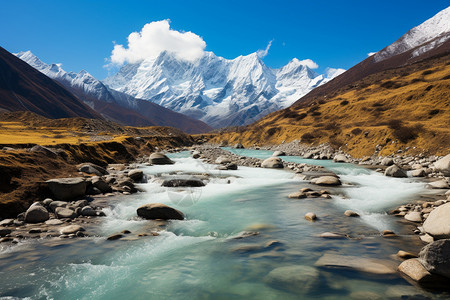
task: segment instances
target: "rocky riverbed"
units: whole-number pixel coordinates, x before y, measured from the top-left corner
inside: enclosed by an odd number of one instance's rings
[[[265,159],[258,159],[232,153],[214,146],[203,145],[190,148],[192,157],[210,164],[216,164],[218,170],[233,171],[243,166],[257,168],[284,168],[296,173],[299,178],[309,181],[313,188],[303,188],[285,195],[292,199],[331,198],[330,194],[339,194],[339,187],[342,183],[338,175],[320,166],[309,164],[283,161],[283,156],[290,154],[300,154],[304,157],[316,159],[332,159],[336,162],[349,162],[365,166],[383,173],[387,176],[402,177],[409,175],[415,170],[423,169],[424,180],[430,183],[429,188],[436,192],[425,200],[400,206],[390,213],[415,226],[415,233],[419,235],[424,243],[429,243],[418,256],[406,249],[398,255],[406,260],[399,269],[408,279],[428,287],[441,287],[448,282],[448,258],[442,255],[448,247],[447,241],[450,237],[448,230],[448,204],[449,199],[447,171],[445,164],[449,157],[393,157],[356,160],[343,153],[333,152],[328,147],[290,151],[291,145],[274,149],[273,157]],[[46,182],[54,197],[33,203],[26,211],[15,218],[0,221],[0,241],[4,243],[16,243],[23,239],[46,238],[73,239],[97,234],[96,228],[104,215],[104,209],[109,207],[116,198],[132,194],[140,191],[136,184],[146,182],[146,175],[137,167],[173,163],[169,158],[160,153],[155,153],[130,164],[109,164],[106,168],[90,163],[79,164],[77,168],[80,173],[78,178],[56,178]],[[149,235],[157,236],[160,230],[167,226],[167,222],[154,219],[184,219],[184,213],[159,203],[138,207],[136,215],[150,220],[149,231],[131,235],[129,230],[107,236],[109,240],[130,240]],[[207,184],[208,178],[194,175],[195,180],[176,181],[162,180],[161,185],[166,187],[201,186]],[[323,232],[323,238],[340,239],[348,236],[331,232]],[[321,216],[312,211],[305,214],[305,219],[309,221],[320,220]],[[358,217],[358,213],[347,209],[345,217]],[[382,233],[388,237],[396,234],[388,230]],[[181,148],[170,150],[170,152],[185,150]],[[389,172],[389,167],[396,167],[395,171]],[[439,257],[444,257],[444,265]]]

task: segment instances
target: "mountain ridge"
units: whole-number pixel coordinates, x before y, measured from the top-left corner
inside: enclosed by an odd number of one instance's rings
[[[208,125],[202,122],[172,111],[156,104],[136,98],[109,88],[86,71],[82,69],[79,73],[67,72],[61,68],[61,64],[47,64],[43,62],[30,51],[16,53],[15,55],[26,62],[39,71],[62,84],[95,110],[102,114],[105,118],[122,124],[133,126],[152,126],[156,125],[177,127],[189,133],[197,133],[206,132],[212,129]]]
[[[266,66],[256,53],[238,57],[230,60],[217,56],[211,52],[205,52],[201,58],[193,62],[185,61],[178,59],[168,51],[160,53],[158,57],[123,66],[119,72],[107,78],[103,82],[111,88],[135,97],[148,100],[198,119],[202,120],[216,128],[237,125],[248,124],[266,114],[292,104],[299,96],[338,75],[345,70],[338,69],[325,75],[319,75],[307,66],[308,63],[293,59],[285,66],[279,69],[272,69]],[[294,76],[298,80],[291,80]]]

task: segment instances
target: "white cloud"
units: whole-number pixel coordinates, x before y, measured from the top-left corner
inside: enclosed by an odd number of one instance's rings
[[[164,20],[148,23],[144,26],[140,32],[132,32],[128,37],[128,45],[115,45],[110,58],[112,64],[121,65],[125,63],[134,63],[147,58],[156,58],[161,52],[166,51],[174,53],[180,59],[191,61],[197,59],[203,55],[206,44],[204,40],[199,36],[191,32],[182,32],[170,29],[170,20]]]
[[[310,59],[306,59],[302,60],[299,60],[300,64],[304,65],[310,68],[311,69],[317,69],[319,67],[317,63]]]
[[[372,56],[378,52],[370,52],[366,55],[368,55],[368,57]]]
[[[268,44],[264,50],[261,50],[261,49],[257,51],[257,54],[259,58],[263,58],[267,55],[272,44],[273,40],[270,40]]]

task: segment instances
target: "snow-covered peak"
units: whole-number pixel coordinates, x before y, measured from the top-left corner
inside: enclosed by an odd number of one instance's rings
[[[378,62],[413,49],[418,48],[414,51],[413,56],[417,56],[423,53],[441,45],[450,38],[450,7],[449,7],[436,14],[436,15],[410,30],[391,45],[378,52],[373,56],[375,61]]]
[[[19,58],[31,65],[33,67],[37,69],[40,69],[46,66],[46,64],[44,63],[36,56],[30,51],[27,51],[23,52],[15,53],[14,55]]]
[[[158,57],[144,60],[138,63],[123,66],[118,73],[103,80],[109,87],[137,98],[149,100],[165,107],[201,120],[215,127],[246,124],[257,119],[270,112],[290,105],[315,87],[328,81],[333,74],[319,75],[310,68],[316,66],[311,60],[303,60],[293,59],[285,66],[277,70],[267,67],[256,53],[240,56],[234,59],[227,59],[217,56],[211,52],[204,52],[203,56],[192,62],[181,60],[169,52],[162,52]]]

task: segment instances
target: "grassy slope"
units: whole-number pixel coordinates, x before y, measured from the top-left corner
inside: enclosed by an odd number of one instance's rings
[[[410,146],[409,153],[446,154],[450,151],[450,58],[446,56],[424,64],[400,68],[369,76],[354,84],[319,100],[307,107],[297,106],[273,113],[253,124],[236,132],[223,133],[214,137],[212,141],[218,142],[225,141],[230,143],[241,142],[245,145],[256,145],[279,144],[284,141],[300,140],[305,143],[316,144],[328,142],[337,148],[341,148],[357,157],[374,154],[376,145],[381,145],[380,155],[387,155]]]
[[[76,167],[78,163],[91,162],[104,166],[110,163],[122,163],[129,162],[137,157],[149,154],[157,149],[190,145],[193,141],[191,137],[174,128],[166,127],[148,127],[144,128],[124,127],[111,122],[78,118],[50,120],[29,112],[1,114],[0,122],[0,149],[4,146],[11,146],[19,149],[11,151],[0,150],[0,218],[13,217],[24,210],[33,202],[51,196],[44,183],[47,179],[80,176]],[[33,152],[22,149],[30,146],[37,144],[65,150],[67,157],[60,156],[53,158],[41,153]]]

